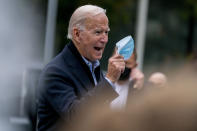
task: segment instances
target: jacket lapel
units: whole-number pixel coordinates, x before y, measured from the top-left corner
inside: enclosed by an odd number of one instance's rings
[[[69,65],[69,69],[72,74],[76,79],[79,83],[81,83],[85,89],[90,90],[93,86],[94,88],[94,81],[92,77],[91,73],[88,67],[84,61],[76,48],[72,42],[71,42],[66,46],[69,48],[64,49],[63,52],[63,57],[67,60],[65,61],[69,61],[69,63],[66,63]]]

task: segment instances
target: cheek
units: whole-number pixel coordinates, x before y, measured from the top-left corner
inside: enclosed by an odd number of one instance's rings
[[[81,42],[83,42],[85,44],[89,43],[87,42],[90,41],[90,38],[88,33],[86,32],[81,32],[80,37]]]
[[[108,42],[108,34],[106,37],[106,41]]]
[[[94,40],[90,37],[85,37],[83,38],[84,40],[84,45],[87,46],[89,46],[85,48],[92,47],[93,46]]]
[[[91,37],[87,36],[85,37],[84,37],[86,44],[89,44],[91,41]]]
[[[93,53],[94,51],[93,47],[90,45],[85,45],[84,49],[85,47],[85,52],[91,54]],[[92,53],[91,53],[91,52],[92,52]]]

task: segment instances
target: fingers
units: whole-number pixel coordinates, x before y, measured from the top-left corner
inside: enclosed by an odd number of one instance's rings
[[[132,68],[131,76],[134,82],[134,88],[141,89],[143,87],[144,81],[144,75],[139,69],[135,68],[133,70]]]
[[[125,66],[125,64],[124,57],[118,54],[115,55],[109,59],[109,64],[115,68],[116,69],[120,71],[120,72],[124,72]]]
[[[112,57],[119,58],[123,58],[124,60],[124,57],[119,54],[118,51],[117,47],[115,47],[115,49],[113,53]]]
[[[124,61],[124,57],[119,54],[118,54],[117,50],[115,53],[111,58],[123,59]]]
[[[124,72],[125,68],[125,64],[124,57],[120,55],[116,52],[116,54],[112,56],[109,60],[108,65],[108,72],[106,76],[106,77],[112,81],[112,82],[116,82],[119,78],[121,73]]]

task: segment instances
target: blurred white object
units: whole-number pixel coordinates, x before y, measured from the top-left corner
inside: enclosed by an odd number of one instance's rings
[[[153,85],[157,87],[165,87],[167,83],[167,79],[165,75],[166,74],[164,74],[160,72],[157,72],[153,73],[150,77],[148,81],[149,82]]]

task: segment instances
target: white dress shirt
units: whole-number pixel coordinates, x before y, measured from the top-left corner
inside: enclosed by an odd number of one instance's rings
[[[118,97],[111,102],[110,106],[112,109],[116,109],[121,110],[119,109],[124,109],[124,108],[126,104],[128,95],[129,87],[130,80],[129,80],[124,83],[120,85],[121,84],[115,83],[115,90],[119,95]]]

